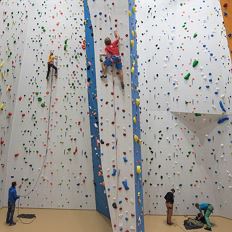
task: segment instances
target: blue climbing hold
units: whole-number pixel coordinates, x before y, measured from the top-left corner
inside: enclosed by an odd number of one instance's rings
[[[123,187],[124,185],[125,190],[129,190],[129,189],[128,185],[127,180],[123,180],[125,181],[122,181]]]
[[[223,112],[226,112],[226,110],[222,101],[219,102],[221,108]]]
[[[112,176],[116,176],[117,171],[114,167],[112,174]]]
[[[221,118],[216,122],[219,124],[225,123],[224,122],[229,120],[229,117],[227,116],[225,116]]]

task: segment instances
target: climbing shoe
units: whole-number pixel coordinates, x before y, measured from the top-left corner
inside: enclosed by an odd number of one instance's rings
[[[212,231],[212,229],[208,227],[206,227],[203,229],[210,231]]]

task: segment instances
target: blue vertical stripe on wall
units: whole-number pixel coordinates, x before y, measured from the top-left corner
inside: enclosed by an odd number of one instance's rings
[[[104,179],[102,175],[98,175],[99,171],[101,171],[101,159],[100,155],[101,153],[99,140],[99,134],[98,107],[97,100],[96,77],[95,60],[94,43],[94,39],[90,13],[88,5],[88,0],[84,0],[84,9],[85,23],[86,45],[86,51],[87,57],[86,57],[88,85],[88,90],[89,112],[90,121],[91,139],[92,153],[94,177],[95,191],[96,203],[96,207],[97,211],[110,218],[110,214],[109,211],[107,198],[104,185],[101,185],[104,183]]]
[[[136,104],[136,99],[139,99],[138,84],[138,76],[137,53],[137,47],[136,24],[136,11],[135,0],[129,0],[129,10],[130,14],[129,21],[129,28],[130,32],[131,48],[130,56],[131,62],[131,68],[134,67],[134,73],[132,70],[131,75],[132,100],[132,121],[135,116],[136,118],[136,123],[133,122],[133,134],[138,136],[140,139],[140,108]],[[137,166],[142,167],[141,146],[139,142],[134,141],[134,157],[135,179],[135,191],[136,213],[136,232],[144,232],[144,216],[143,195],[142,173],[137,173]]]

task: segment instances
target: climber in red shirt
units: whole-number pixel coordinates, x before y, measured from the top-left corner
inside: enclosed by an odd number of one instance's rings
[[[115,38],[115,39],[112,43],[111,40],[108,36],[105,40],[105,46],[106,44],[105,50],[105,54],[104,54],[100,56],[105,56],[105,60],[104,63],[102,59],[101,58],[102,68],[102,78],[107,78],[107,68],[110,66],[115,65],[116,70],[117,68],[117,73],[120,79],[122,89],[124,89],[123,73],[122,68],[122,63],[120,54],[119,49],[119,42],[120,38],[118,32],[116,31],[114,32]]]

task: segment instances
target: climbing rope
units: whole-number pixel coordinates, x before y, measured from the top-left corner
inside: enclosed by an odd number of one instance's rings
[[[116,196],[117,206],[118,206],[118,202],[119,196],[118,197],[119,181],[119,176],[118,159],[118,140],[117,136],[116,121],[116,108],[115,103],[116,105],[115,96],[115,81],[113,76],[113,92],[114,108],[114,125],[115,133],[114,131],[115,137],[115,145],[116,157],[115,161],[116,163],[116,167],[115,167],[117,171],[116,178],[117,176],[116,191]],[[117,223],[119,219],[119,218],[118,215],[119,217],[118,211],[118,207],[117,208]]]
[[[43,168],[44,167],[47,160],[48,154],[48,146],[49,142],[50,128],[51,110],[52,94],[53,82],[54,72],[54,68],[51,73],[52,78],[51,79],[50,91],[50,95],[48,111],[48,121],[47,130],[46,145],[46,149],[45,154],[42,165],[40,169],[39,175],[38,176],[35,182],[35,183],[29,192],[24,195],[19,196],[25,198],[27,197],[34,191],[37,186],[39,181],[42,174]],[[23,222],[21,218],[19,218],[20,222],[22,222],[24,224],[31,224],[35,219],[28,223]],[[20,208],[20,199],[18,202],[18,214],[19,216]]]
[[[19,217],[20,213],[20,198],[18,201],[18,211],[17,215],[18,213],[17,217],[19,221],[23,224],[32,224],[36,219],[36,217],[35,217],[29,222],[27,222],[23,221],[21,217]]]
[[[21,196],[21,197],[25,197],[24,198],[30,195],[35,189],[38,184],[40,178],[42,174],[43,168],[47,160],[48,154],[48,147],[50,131],[50,127],[51,111],[52,94],[53,78],[54,74],[54,70],[52,70],[52,74],[50,90],[50,95],[48,111],[48,121],[47,130],[46,145],[46,149],[44,159],[38,176],[33,187],[27,194]]]

